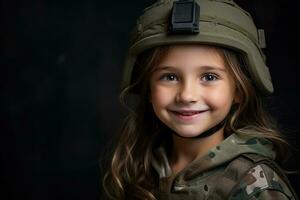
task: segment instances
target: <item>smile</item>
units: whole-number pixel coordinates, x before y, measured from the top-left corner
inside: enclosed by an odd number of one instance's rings
[[[208,110],[198,111],[177,111],[169,110],[169,111],[172,115],[173,116],[180,121],[185,122],[192,122],[198,119]]]

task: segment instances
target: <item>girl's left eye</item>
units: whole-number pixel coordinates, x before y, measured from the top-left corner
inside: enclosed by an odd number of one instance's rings
[[[219,78],[218,75],[217,75],[213,73],[208,73],[206,74],[205,74],[200,78],[204,81],[214,81],[218,79]]]

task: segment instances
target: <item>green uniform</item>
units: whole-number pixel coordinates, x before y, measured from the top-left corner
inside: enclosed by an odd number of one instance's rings
[[[155,150],[154,157],[152,161],[152,165],[159,175],[159,199],[195,199],[199,200],[210,199],[214,200],[218,198],[214,196],[221,190],[230,190],[229,200],[296,200],[287,183],[271,167],[265,164],[259,164],[255,165],[238,178],[232,189],[232,184],[224,182],[224,174],[229,165],[238,158],[245,154],[252,154],[268,158],[273,161],[275,157],[275,152],[272,145],[268,140],[253,138],[242,138],[236,134],[232,134],[217,146],[213,148],[203,157],[197,158],[177,174],[173,174],[168,162],[165,149],[161,146]],[[236,170],[243,169],[243,162],[236,165]],[[231,176],[237,176],[235,171],[231,169],[234,172],[226,172]]]

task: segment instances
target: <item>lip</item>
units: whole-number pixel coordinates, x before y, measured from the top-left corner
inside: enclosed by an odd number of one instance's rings
[[[173,116],[178,120],[182,122],[193,122],[199,119],[207,110],[168,110],[172,115]]]

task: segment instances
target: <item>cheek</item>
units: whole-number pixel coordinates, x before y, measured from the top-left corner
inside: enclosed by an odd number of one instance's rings
[[[151,88],[151,101],[154,107],[155,106],[161,106],[169,104],[172,100],[172,96],[173,96],[171,91],[170,90],[163,87],[156,86]]]
[[[207,97],[208,101],[212,108],[226,108],[230,107],[233,101],[234,97],[234,93],[231,87],[223,87],[213,92],[209,93]]]

